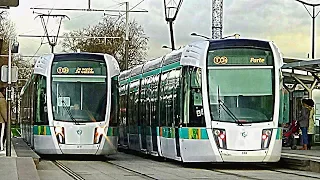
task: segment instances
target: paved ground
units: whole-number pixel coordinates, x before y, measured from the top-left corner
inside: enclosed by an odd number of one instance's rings
[[[281,179],[282,180],[297,180],[320,179],[320,174],[318,173],[294,170],[289,170],[285,168],[277,168],[270,166],[251,164],[231,164],[225,165],[208,163],[186,164],[170,161],[164,161],[160,159],[153,159],[120,152],[121,153],[104,158],[95,158],[92,160],[74,156],[73,158],[62,159],[57,160],[62,164],[79,177],[88,180],[95,180],[100,179],[111,180],[134,179],[132,180],[149,179],[178,180],[187,179],[219,179],[223,180],[244,179],[267,180]],[[51,180],[55,179],[64,180],[70,180],[71,178],[55,166],[55,164],[47,160],[45,161],[41,161],[40,163],[38,172],[41,180]]]

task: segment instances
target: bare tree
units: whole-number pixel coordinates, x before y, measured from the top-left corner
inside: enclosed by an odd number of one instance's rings
[[[6,11],[0,11],[0,39],[2,39],[3,40],[2,49],[0,49],[0,54],[3,55],[8,55],[8,49],[9,39],[14,37],[15,35],[15,29],[13,24],[8,17],[8,15]],[[8,63],[8,58],[6,57],[0,57],[0,67]],[[0,82],[0,85],[1,87],[5,85],[3,82]]]
[[[62,45],[65,51],[77,51],[77,49],[88,52],[105,53],[112,55],[117,59],[119,63],[122,70],[125,68],[125,43],[124,45],[125,37],[125,22],[123,18],[106,17],[96,25],[87,27],[82,29],[70,32],[64,35],[70,37],[76,37],[74,38],[67,38],[63,40]],[[129,44],[128,57],[129,67],[140,64],[144,61],[146,54],[148,41],[148,37],[145,36],[143,28],[135,21],[131,21],[129,24]],[[107,39],[101,39],[75,38],[78,37],[84,37],[82,36],[98,37],[96,36],[103,37],[119,37],[121,38]]]

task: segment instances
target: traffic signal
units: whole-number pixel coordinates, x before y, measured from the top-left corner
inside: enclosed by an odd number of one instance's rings
[[[11,7],[17,7],[19,4],[19,0],[0,0],[0,6]]]

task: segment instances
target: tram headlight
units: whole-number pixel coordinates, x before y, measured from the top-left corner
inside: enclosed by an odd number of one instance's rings
[[[227,149],[226,138],[226,131],[223,129],[213,129],[213,133],[216,144],[219,147],[217,148],[223,149]]]
[[[55,135],[59,144],[64,144],[65,142],[64,132],[64,128],[59,126],[57,126],[54,128],[55,134]]]
[[[272,135],[272,129],[264,129],[263,131],[262,129],[261,144],[261,149],[267,149],[269,147]]]
[[[105,127],[97,127],[95,128],[94,137],[94,144],[97,144],[101,143],[102,138],[105,134]]]

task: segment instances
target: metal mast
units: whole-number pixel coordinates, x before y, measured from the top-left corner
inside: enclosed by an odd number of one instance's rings
[[[183,0],[164,0],[165,19],[169,25],[170,34],[171,44],[171,49],[174,50],[175,50],[174,34],[173,31],[173,23],[175,20],[182,4]]]
[[[295,0],[298,2],[302,3],[306,10],[307,10],[309,14],[312,19],[312,59],[316,58],[315,57],[315,37],[316,39],[315,32],[315,18],[319,15],[320,11],[319,10],[316,14],[315,9],[318,6],[320,6],[320,3],[318,4],[305,2],[301,0]],[[305,5],[313,7],[312,8],[312,15],[310,12]]]
[[[59,14],[60,15],[43,14],[39,14],[41,15],[36,16],[36,18],[39,17],[41,18],[41,22],[43,26],[45,33],[46,36],[48,40],[48,42],[51,47],[51,53],[55,52],[54,51],[54,47],[57,45],[57,41],[58,39],[61,26],[61,23],[64,18],[68,18],[70,21],[70,18],[68,16]],[[47,21],[48,21],[50,17],[56,18],[60,18],[59,24],[57,32],[57,34],[55,37],[54,35],[51,41],[50,38],[51,37],[53,36],[49,36],[47,25],[44,18],[47,17]]]
[[[212,0],[212,38],[215,39],[221,39],[222,37],[223,19],[223,0]]]

